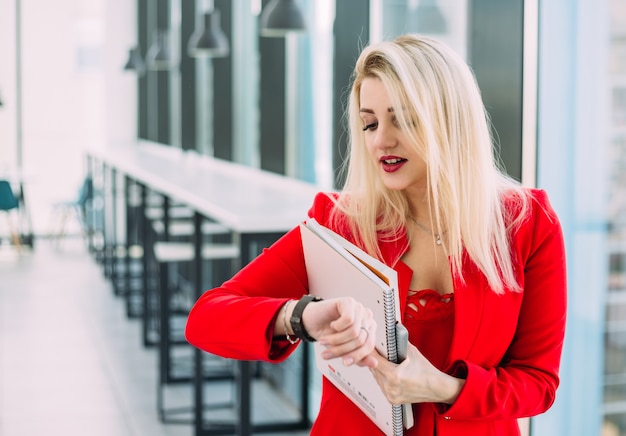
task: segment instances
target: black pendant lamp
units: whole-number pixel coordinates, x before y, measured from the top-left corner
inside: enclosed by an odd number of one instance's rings
[[[159,28],[153,35],[153,41],[146,55],[146,61],[147,67],[151,70],[161,71],[170,69],[172,62],[168,38],[167,37],[167,31]]]
[[[445,34],[447,31],[447,26],[445,18],[436,0],[422,0],[417,9],[417,21],[416,23],[418,32],[428,34]]]
[[[191,36],[189,40],[187,50],[190,57],[198,58],[203,57],[224,57],[228,55],[230,49],[228,40],[220,26],[220,13],[218,9],[203,13],[203,26],[195,31]]]
[[[142,75],[145,71],[145,64],[141,56],[139,47],[134,47],[129,50],[129,56],[127,61],[124,66],[124,70],[129,71],[133,71],[140,75]]]
[[[260,18],[260,35],[266,37],[283,37],[290,32],[301,32],[306,30],[306,26],[304,18],[295,0],[271,0],[271,2],[264,8]]]

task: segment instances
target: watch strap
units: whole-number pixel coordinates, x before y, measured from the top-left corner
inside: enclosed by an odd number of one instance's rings
[[[317,302],[322,300],[322,298],[311,295],[305,295],[299,299],[294,308],[290,318],[290,324],[295,336],[300,339],[304,341],[311,342],[316,342],[315,338],[311,337],[308,333],[304,327],[302,320],[302,314],[305,308],[309,303],[313,302]]]

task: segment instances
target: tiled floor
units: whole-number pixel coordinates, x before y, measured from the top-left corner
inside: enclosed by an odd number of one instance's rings
[[[33,252],[16,256],[12,248],[5,245],[0,250],[0,436],[62,435],[127,436],[185,436],[193,434],[190,426],[162,425],[156,417],[156,350],[142,347],[138,322],[126,318],[123,304],[115,298],[99,267],[86,252],[81,239],[66,239],[57,248],[49,241],[38,241]]]
[[[105,436],[192,436],[192,425],[162,424],[157,417],[156,402],[157,350],[142,347],[139,321],[127,319],[123,302],[114,296],[109,283],[104,278],[100,267],[87,252],[81,240],[69,238],[57,246],[50,241],[38,240],[34,251],[18,255],[8,245],[0,246],[0,436],[76,435]]]

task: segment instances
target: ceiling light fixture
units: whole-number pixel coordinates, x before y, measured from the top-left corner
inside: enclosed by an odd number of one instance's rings
[[[153,41],[146,55],[146,63],[148,68],[152,70],[162,71],[163,70],[170,70],[172,62],[167,31],[162,29],[157,29],[153,35]]]
[[[142,75],[145,71],[145,64],[142,58],[141,53],[138,46],[129,49],[129,56],[127,61],[124,66],[124,70],[129,71],[133,71],[140,75]]]
[[[306,30],[306,24],[303,16],[295,0],[272,0],[262,11],[260,19],[260,35],[266,37],[284,37],[287,33],[294,32],[301,32]]]
[[[187,48],[189,56],[197,58],[202,57],[224,57],[228,55],[230,50],[228,39],[220,27],[220,14],[219,10],[214,10],[203,13],[203,19],[204,25],[195,31],[190,37]]]

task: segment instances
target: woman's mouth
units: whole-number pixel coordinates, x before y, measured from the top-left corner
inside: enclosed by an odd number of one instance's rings
[[[407,160],[405,159],[393,156],[385,156],[380,159],[381,164],[384,171],[388,173],[394,172],[400,169]]]

